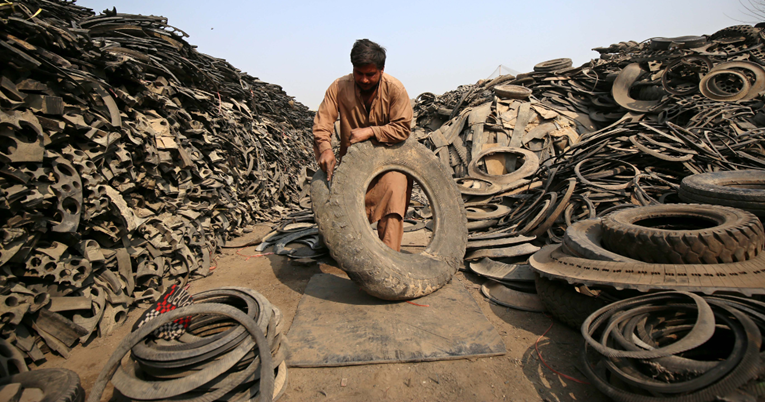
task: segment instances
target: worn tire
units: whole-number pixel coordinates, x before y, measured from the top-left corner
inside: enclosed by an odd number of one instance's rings
[[[602,218],[594,218],[576,222],[566,229],[563,239],[563,245],[568,253],[583,258],[594,260],[610,261],[629,262],[638,262],[635,260],[621,255],[605,249],[602,245]]]
[[[563,323],[576,330],[580,329],[582,324],[590,315],[607,304],[605,301],[579,293],[574,286],[562,281],[549,279],[536,274],[535,283],[538,296],[547,311]]]
[[[351,279],[370,295],[387,300],[406,300],[430,294],[450,281],[464,256],[467,242],[467,220],[463,201],[455,183],[432,152],[411,138],[394,146],[374,145],[368,141],[351,146],[333,176],[331,188],[327,184],[325,173],[320,170],[314,175],[311,188],[312,206],[319,229],[332,256]],[[404,172],[415,179],[431,200],[434,222],[434,237],[426,249],[421,254],[406,254],[397,252],[384,245],[371,229],[364,212],[364,201],[366,189],[373,178],[384,172],[394,170]]]
[[[48,369],[40,369],[21,373],[6,377],[0,379],[0,386],[16,383],[20,384],[22,388],[36,388],[42,390],[43,396],[40,402],[80,402],[84,400],[84,390],[82,389],[79,376],[74,372],[70,370],[62,368],[50,368]]]
[[[748,211],[760,217],[765,219],[765,171],[757,170],[741,170],[739,171],[717,172],[697,174],[687,176],[682,180],[678,195],[684,202],[730,206]]]
[[[762,250],[765,237],[762,225],[758,218],[749,212],[729,207],[692,204],[668,204],[639,207],[613,212],[602,219],[603,242],[607,250],[649,263],[670,264],[714,264],[746,261],[758,255]]]

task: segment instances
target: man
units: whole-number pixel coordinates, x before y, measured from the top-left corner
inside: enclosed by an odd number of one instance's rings
[[[340,120],[340,139],[341,143],[339,155],[341,160],[350,145],[367,140],[390,145],[406,140],[410,133],[413,112],[407,92],[401,82],[384,72],[386,54],[384,48],[366,38],[354,42],[351,54],[353,73],[335,80],[328,89],[315,117],[313,127],[315,156],[320,167],[330,181],[336,164],[336,159],[330,144],[330,138],[339,114]],[[383,243],[399,252],[403,233],[403,219],[407,210],[412,189],[412,180],[405,173],[389,171],[373,179],[367,191],[365,199],[365,210],[370,223],[378,222],[378,234]]]

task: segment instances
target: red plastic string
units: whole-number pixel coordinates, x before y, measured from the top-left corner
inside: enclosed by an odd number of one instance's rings
[[[242,257],[246,257],[245,261],[249,260],[250,258],[254,258],[261,257],[269,255],[273,255],[275,253],[271,252],[253,255],[244,255],[239,252],[245,248],[242,248],[238,250],[237,249],[236,254],[242,256]]]
[[[541,339],[553,328],[554,321],[547,330],[536,340],[535,345],[535,349],[540,360],[544,365],[546,367],[553,372],[565,378],[581,384],[591,385],[590,383],[585,381],[579,380],[559,372],[548,365],[542,357],[540,350],[539,352],[538,344]]]
[[[209,252],[211,260],[214,265],[213,265],[208,269],[211,271],[215,270],[217,267],[217,259],[215,258],[213,258],[213,253],[211,250],[210,254]]]
[[[423,307],[431,307],[428,305],[419,304],[409,301],[405,301],[408,303],[416,306]]]

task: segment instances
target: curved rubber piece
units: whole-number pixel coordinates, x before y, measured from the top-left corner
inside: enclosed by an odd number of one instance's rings
[[[478,206],[466,207],[466,216],[468,220],[482,220],[497,219],[505,216],[512,212],[511,208],[505,205],[499,204],[490,204],[483,206]]]
[[[324,172],[320,170],[313,177],[311,188],[314,213],[319,229],[332,256],[351,279],[370,295],[387,300],[405,300],[424,296],[433,292],[447,283],[458,269],[465,252],[467,241],[467,219],[462,198],[454,182],[434,154],[411,137],[406,141],[392,146],[374,145],[368,141],[352,145],[334,174],[330,190]],[[371,229],[364,212],[364,200],[367,188],[372,179],[387,171],[400,171],[415,179],[432,202],[433,218],[433,238],[426,249],[419,254],[407,254],[396,252],[381,242]]]
[[[482,196],[490,196],[504,191],[505,187],[498,185],[487,180],[469,177],[460,178],[454,179],[460,192],[465,195]],[[479,187],[475,188],[462,185],[463,182],[469,182],[467,181],[479,182]]]
[[[20,384],[22,388],[35,388],[40,389],[43,393],[43,398],[38,402],[78,402],[83,401],[85,394],[83,389],[82,389],[79,376],[73,371],[62,368],[50,368],[46,369],[39,369],[20,373],[7,377],[0,378],[0,387],[15,383]]]
[[[606,357],[622,357],[642,359],[648,359],[664,357],[690,350],[699,346],[710,339],[714,333],[715,329],[714,315],[711,308],[702,297],[692,293],[679,291],[664,292],[640,296],[616,302],[599,309],[586,319],[581,328],[581,332],[587,344]],[[598,342],[592,337],[596,329],[600,329],[602,323],[609,321],[602,329],[601,339],[605,339],[616,327],[618,321],[609,319],[614,316],[615,312],[642,305],[647,300],[668,300],[679,299],[678,295],[690,298],[696,304],[697,314],[696,321],[691,329],[686,335],[675,342],[652,350],[625,351],[616,349]],[[618,316],[622,320],[628,318],[627,313]]]
[[[618,388],[613,382],[608,380],[604,366],[590,361],[588,349],[593,344],[588,340],[581,354],[585,374],[598,389],[609,397],[616,401],[643,402],[699,402],[716,400],[720,396],[728,395],[759,374],[759,356],[758,352],[761,344],[761,334],[754,322],[746,315],[736,310],[713,300],[707,299],[714,306],[724,309],[726,314],[730,314],[740,323],[747,338],[746,349],[740,362],[720,380],[712,383],[707,382],[708,386],[688,393],[672,395],[648,396],[638,394]],[[666,292],[653,295],[643,296],[622,301],[622,306],[615,308],[608,306],[601,310],[612,310],[612,314],[615,319],[608,322],[614,326],[634,315],[629,311],[625,311],[631,306],[639,306],[672,296]],[[697,300],[697,307],[710,308],[705,299]],[[590,333],[590,329],[582,325],[582,334]],[[602,337],[603,343],[607,342],[608,334]],[[599,309],[594,315],[601,313]],[[691,335],[686,335],[684,339]]]
[[[527,178],[536,172],[539,167],[539,160],[536,154],[523,148],[509,147],[494,147],[483,151],[473,158],[468,166],[468,174],[472,177],[480,179],[500,185],[511,184]],[[480,171],[477,166],[478,161],[489,155],[500,154],[500,153],[521,155],[524,159],[524,164],[514,171],[504,175],[494,175],[486,174]]]
[[[537,295],[532,293],[527,293],[512,289],[500,283],[490,280],[482,285],[481,290],[485,297],[500,305],[520,310],[534,312],[545,312],[544,307]]]
[[[621,106],[631,111],[646,113],[649,112],[655,112],[661,109],[661,101],[647,101],[637,100],[630,97],[630,87],[643,72],[638,63],[631,63],[622,69],[618,75],[612,86],[612,95],[615,101]]]
[[[605,216],[602,221],[604,245],[607,249],[619,254],[650,263],[689,264],[713,264],[746,261],[755,257],[761,252],[765,243],[765,232],[759,219],[749,212],[724,206],[710,206],[694,204],[667,204],[646,206],[617,211]]]

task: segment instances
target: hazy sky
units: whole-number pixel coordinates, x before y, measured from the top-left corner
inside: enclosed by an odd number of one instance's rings
[[[166,16],[171,25],[183,30],[191,36],[186,40],[202,52],[228,61],[237,68],[267,82],[281,85],[287,93],[314,110],[318,107],[329,84],[336,78],[351,72],[350,50],[355,39],[368,38],[387,48],[386,72],[401,80],[412,98],[423,92],[442,93],[487,77],[501,64],[520,72],[530,72],[537,63],[556,58],[569,57],[577,66],[599,56],[592,48],[629,40],[642,41],[656,36],[668,37],[709,34],[728,26],[754,21],[739,0],[652,0],[630,1],[598,0],[552,1],[548,0],[500,1],[467,0],[459,1],[275,1],[271,2],[216,0],[80,0],[76,3],[99,12],[114,5],[120,13]]]

